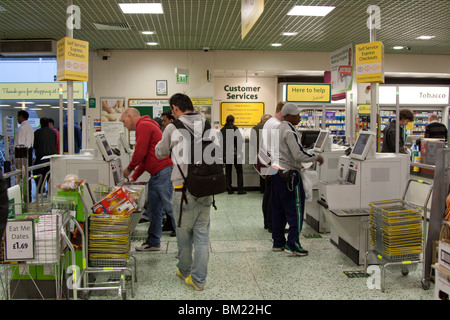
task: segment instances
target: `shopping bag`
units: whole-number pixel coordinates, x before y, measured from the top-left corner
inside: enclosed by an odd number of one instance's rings
[[[304,169],[302,169],[300,173],[302,178],[303,186],[305,193],[305,201],[312,202],[313,196],[313,188],[317,188],[318,182],[318,175],[316,170]]]

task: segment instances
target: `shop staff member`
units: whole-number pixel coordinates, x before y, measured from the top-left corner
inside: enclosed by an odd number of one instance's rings
[[[171,177],[173,165],[172,161],[169,156],[159,159],[155,156],[155,147],[162,137],[162,132],[158,124],[147,115],[141,117],[139,111],[134,108],[128,108],[122,114],[120,120],[129,131],[136,131],[136,146],[130,163],[124,171],[124,177],[128,178],[133,170],[135,171],[131,177],[130,181],[136,181],[144,171],[149,172],[151,176],[148,182],[147,210],[150,210],[150,222],[147,239],[140,247],[136,247],[136,251],[156,251],[160,250],[160,240],[162,233],[162,212],[164,211],[173,219],[172,212],[172,208],[170,200],[173,192]]]
[[[28,112],[24,110],[19,110],[17,117],[18,122],[20,125],[16,132],[16,135],[14,143],[15,146],[21,145],[25,145],[28,149],[28,166],[33,166],[33,154],[34,134],[34,130],[27,120],[28,120],[29,116]],[[30,179],[28,189],[29,195],[28,194],[30,202],[32,200],[31,183]]]
[[[388,126],[384,130],[383,140],[381,152],[384,153],[395,153],[396,137],[396,120],[392,120]],[[414,114],[411,110],[407,109],[400,110],[399,121],[400,134],[399,137],[399,153],[407,154],[407,148],[404,144],[405,139],[404,134],[404,130],[403,126],[406,126],[410,121],[413,122],[414,120]]]
[[[212,196],[199,197],[199,198],[193,196],[186,190],[187,203],[183,207],[181,226],[177,226],[176,234],[177,238],[179,263],[178,262],[176,275],[183,280],[185,284],[199,291],[204,289],[206,281],[210,247],[209,242],[210,216],[210,210],[212,203]],[[165,128],[162,140],[156,145],[156,156],[160,158],[165,157],[173,151],[174,160],[177,164],[174,168],[172,175],[172,181],[175,188],[175,192],[172,200],[173,210],[176,221],[179,221],[180,207],[182,192],[180,192],[184,182],[180,169],[186,178],[188,171],[188,163],[177,158],[181,151],[178,145],[180,142],[179,138],[181,134],[172,122]],[[201,125],[202,133],[205,123],[205,119],[195,111],[192,102],[188,96],[180,93],[173,95],[170,99],[170,105],[175,118],[182,121],[187,130],[191,130],[195,133],[194,126]]]
[[[294,103],[286,103],[283,107],[281,113],[284,119],[277,128],[279,131],[279,148],[274,148],[273,162],[272,166],[279,171],[271,177],[272,209],[272,227],[273,251],[284,251],[290,255],[295,256],[304,256],[308,254],[308,251],[302,248],[299,238],[302,226],[305,197],[302,180],[300,173],[303,162],[312,162],[317,161],[320,165],[324,162],[322,156],[318,155],[309,154],[301,147],[299,135],[295,127],[300,121],[300,110]],[[286,223],[289,223],[289,228],[287,242],[284,233]]]
[[[427,138],[438,138],[445,139],[447,142],[448,136],[448,131],[445,125],[439,122],[438,116],[436,114],[432,114],[429,118],[429,122],[430,122],[425,128],[425,133],[424,137]]]

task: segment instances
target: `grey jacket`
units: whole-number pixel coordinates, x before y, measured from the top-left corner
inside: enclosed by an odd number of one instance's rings
[[[187,176],[188,161],[187,157],[187,153],[183,152],[188,145],[190,148],[190,144],[184,144],[178,129],[171,123],[164,129],[161,141],[155,146],[155,153],[157,158],[161,159],[170,154],[174,164],[171,179],[174,187],[181,186],[184,182],[183,178],[177,165],[178,163],[185,177]],[[194,113],[187,113],[182,115],[178,118],[185,126],[189,130],[193,133],[196,139],[200,139],[205,125],[205,119],[200,114]],[[211,130],[209,134],[212,140],[217,143],[217,137],[214,130]],[[222,162],[221,158],[219,162]]]
[[[272,157],[273,166],[277,167],[284,170],[296,170],[300,171],[303,162],[312,162],[317,161],[318,156],[309,153],[304,150],[300,142],[300,136],[294,126],[287,121],[283,121],[277,128],[278,129],[279,139],[278,148],[274,145],[274,154]]]

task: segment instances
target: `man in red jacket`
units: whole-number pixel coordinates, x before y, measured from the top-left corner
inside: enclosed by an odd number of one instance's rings
[[[157,122],[153,120],[147,115],[141,116],[138,110],[134,108],[128,108],[122,114],[120,120],[128,130],[136,132],[136,144],[132,158],[128,166],[124,170],[124,177],[129,179],[129,181],[135,181],[145,171],[149,172],[151,176],[148,183],[147,209],[150,213],[150,224],[146,241],[140,247],[136,247],[136,251],[156,251],[160,250],[160,240],[162,233],[162,212],[164,211],[173,219],[171,200],[173,189],[171,178],[173,163],[169,155],[165,158],[159,160],[155,155],[155,147],[162,137],[162,132]],[[129,177],[134,170],[133,176]]]

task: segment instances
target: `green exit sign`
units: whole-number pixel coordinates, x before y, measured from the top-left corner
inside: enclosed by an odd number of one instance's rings
[[[186,75],[177,74],[177,83],[186,84],[188,83],[188,76]]]

